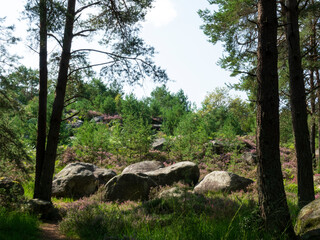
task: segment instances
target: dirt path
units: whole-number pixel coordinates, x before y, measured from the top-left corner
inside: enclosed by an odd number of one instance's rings
[[[42,234],[42,239],[45,240],[71,240],[71,239],[66,237],[59,232],[58,225],[57,223],[44,223],[40,225],[40,227]]]

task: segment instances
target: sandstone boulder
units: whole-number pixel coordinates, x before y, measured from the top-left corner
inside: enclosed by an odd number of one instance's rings
[[[103,184],[116,175],[113,171],[98,168],[98,167],[92,164],[86,163],[70,163],[65,168],[55,175],[54,180],[52,186],[52,195],[58,197],[66,197],[79,198],[93,194],[98,188],[99,184]]]
[[[299,213],[296,221],[295,230],[296,234],[300,236],[301,238],[302,239],[307,240],[311,240],[320,239],[320,199],[316,199],[307,205],[302,208]]]
[[[209,174],[205,176],[203,180],[194,188],[194,192],[199,194],[203,194],[208,192],[211,191],[219,191],[228,192],[241,190],[245,190],[253,181],[249,179],[245,178],[229,172],[223,171],[214,171]]]
[[[122,202],[130,200],[131,201],[137,201],[141,200],[143,201],[148,200],[149,196],[150,189],[156,185],[149,177],[141,173],[126,173],[113,177],[105,186],[105,192],[104,201],[117,201]]]
[[[143,161],[141,162],[140,162],[130,165],[123,170],[122,174],[129,173],[143,173],[156,170],[164,167],[163,163],[158,161]]]
[[[113,170],[100,168],[96,168],[94,172],[93,173],[95,177],[98,181],[98,186],[106,184],[107,182],[115,176],[116,176],[116,174]]]
[[[185,183],[196,185],[198,182],[200,174],[197,164],[187,161],[183,161],[185,162],[180,162],[164,168],[161,168],[157,170],[146,172],[144,173],[148,176],[159,186],[161,186],[172,185],[173,183],[181,181]]]

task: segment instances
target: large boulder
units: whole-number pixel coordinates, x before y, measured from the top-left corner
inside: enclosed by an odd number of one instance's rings
[[[163,163],[158,161],[143,161],[141,162],[140,162],[130,165],[123,170],[122,174],[129,173],[143,173],[156,170],[164,167]]]
[[[104,185],[111,179],[115,176],[116,176],[116,174],[113,170],[101,168],[96,168],[93,173],[96,178],[98,181],[98,185]]]
[[[148,200],[151,187],[155,187],[156,185],[149,177],[141,173],[126,173],[113,177],[105,186],[105,190],[104,201],[117,201],[122,202],[130,200],[131,201],[137,201],[141,200],[143,201]]]
[[[295,230],[296,234],[300,236],[302,238],[300,239],[309,240],[313,240],[320,239],[320,199],[316,199],[302,208],[299,213],[296,221]]]
[[[66,197],[79,198],[93,194],[98,188],[99,184],[104,184],[109,180],[117,174],[112,171],[101,169],[96,166],[92,164],[86,163],[70,163],[65,168],[55,175],[54,180],[52,186],[52,195],[58,197]]]
[[[217,191],[230,192],[232,191],[245,190],[253,181],[249,179],[245,178],[229,172],[223,171],[214,171],[209,174],[205,176],[203,180],[194,188],[194,192],[199,194],[203,194],[212,191],[216,192]]]
[[[161,168],[157,170],[146,172],[144,173],[148,176],[155,182],[156,182],[158,186],[162,186],[171,185],[176,182],[180,181],[186,183],[196,185],[198,182],[200,174],[198,166],[194,163],[187,161],[183,161],[185,162],[180,162],[164,168]]]

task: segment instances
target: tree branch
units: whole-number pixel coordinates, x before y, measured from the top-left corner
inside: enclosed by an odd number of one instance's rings
[[[49,33],[50,34],[46,34],[51,37],[52,37],[57,41],[61,48],[62,48],[62,44],[58,38],[54,35]]]
[[[95,5],[97,5],[101,3],[101,1],[96,1],[98,2],[95,2],[80,8],[75,12],[75,15],[79,14],[81,12],[86,9]]]
[[[112,63],[116,62],[115,61],[116,60],[111,61],[102,63],[94,64],[79,68],[75,69],[71,71],[70,72],[68,75],[69,76],[75,72],[86,69],[98,66],[106,65]]]
[[[90,36],[88,35],[83,34],[87,32],[93,32],[97,30],[95,29],[85,29],[87,30],[83,30],[78,32],[74,34],[73,33],[73,37],[81,36],[86,37]]]

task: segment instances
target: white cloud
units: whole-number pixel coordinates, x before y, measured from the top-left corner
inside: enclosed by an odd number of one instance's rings
[[[161,27],[166,25],[173,21],[177,15],[177,13],[172,2],[172,0],[156,0],[154,6],[151,10],[146,16],[146,22],[152,24],[157,27]]]

